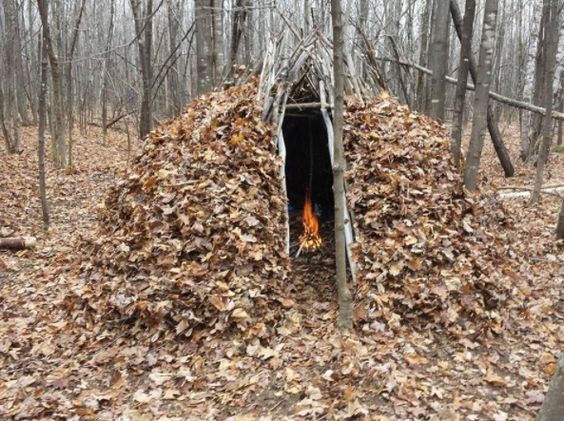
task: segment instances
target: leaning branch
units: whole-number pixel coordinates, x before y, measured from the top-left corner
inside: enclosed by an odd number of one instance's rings
[[[138,110],[134,110],[122,114],[115,118],[106,125],[107,130],[108,129],[112,127],[112,126],[116,124],[124,118],[138,112]],[[102,127],[102,125],[101,124],[94,121],[88,123],[89,125],[97,127]]]
[[[489,92],[489,97],[501,103],[538,114],[542,115],[546,115],[546,110],[543,108],[527,102],[519,101],[513,98],[508,97],[492,91]],[[398,60],[390,58],[378,58],[375,60],[386,62],[392,62],[411,67],[427,75],[432,75],[432,71],[429,69],[415,63],[404,60]],[[551,116],[555,119],[564,121],[564,113],[553,111]],[[456,84],[458,79],[446,76],[447,83]],[[475,91],[475,86],[469,82],[467,85],[467,90]]]

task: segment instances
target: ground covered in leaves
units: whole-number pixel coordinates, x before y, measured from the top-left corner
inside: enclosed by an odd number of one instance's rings
[[[114,132],[105,146],[96,130],[77,137],[75,167],[71,172],[48,168],[48,191],[53,219],[49,234],[42,233],[37,188],[36,131],[24,129],[24,153],[10,157],[0,150],[1,236],[34,235],[40,241],[35,249],[14,253],[0,252],[0,417],[20,419],[242,419],[445,419],[534,419],[554,368],[555,356],[564,344],[563,253],[553,238],[559,202],[549,195],[533,206],[526,206],[526,198],[498,201],[496,189],[506,184],[529,186],[533,169],[517,161],[518,140],[511,125],[504,132],[518,171],[514,180],[504,180],[488,144],[483,161],[486,196],[466,197],[456,188],[456,176],[446,160],[440,128],[386,99],[372,104],[381,118],[357,108],[346,121],[380,127],[378,137],[348,150],[352,176],[364,177],[367,189],[352,192],[353,208],[364,216],[356,222],[366,243],[358,252],[361,278],[357,289],[356,330],[344,336],[334,329],[337,313],[332,252],[332,219],[322,221],[323,246],[319,252],[288,260],[263,245],[275,244],[282,235],[265,212],[282,217],[275,184],[263,181],[275,177],[276,167],[267,158],[259,169],[252,165],[272,147],[246,92],[231,91],[239,100],[217,96],[194,104],[183,117],[156,133],[144,145],[145,157],[128,165],[125,137]],[[547,169],[547,184],[564,183],[564,156],[552,156]],[[380,137],[389,139],[378,151],[377,171],[371,170],[353,156],[365,154]],[[187,124],[203,137],[196,144],[199,160],[184,166],[194,134],[183,131]],[[300,224],[294,215],[291,236],[296,239]],[[379,225],[382,215],[391,223]],[[265,196],[259,189],[273,189]]]

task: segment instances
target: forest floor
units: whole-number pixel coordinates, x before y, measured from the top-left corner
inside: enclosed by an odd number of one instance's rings
[[[391,419],[484,420],[533,419],[539,408],[555,366],[556,354],[564,348],[564,252],[553,239],[560,199],[545,194],[536,205],[527,206],[527,198],[505,199],[504,204],[514,223],[505,235],[519,248],[521,259],[518,276],[527,279],[529,301],[520,308],[500,309],[516,327],[509,332],[481,332],[455,339],[439,331],[416,331],[406,328],[392,333],[383,325],[374,324],[372,331],[340,335],[334,328],[337,312],[331,240],[326,241],[320,253],[301,256],[293,261],[294,300],[282,304],[293,308],[291,323],[279,328],[280,340],[276,347],[218,342],[215,355],[200,355],[189,342],[171,347],[166,344],[140,345],[122,336],[106,337],[93,326],[88,330],[77,328],[61,309],[68,289],[62,272],[76,252],[77,239],[91,231],[96,224],[96,208],[119,172],[128,166],[126,137],[113,131],[106,146],[102,144],[100,131],[91,129],[87,135],[76,134],[73,171],[56,170],[47,165],[48,194],[52,219],[48,235],[43,232],[37,184],[36,129],[26,128],[22,133],[24,153],[9,156],[0,148],[0,236],[36,236],[39,242],[34,249],[17,252],[0,252],[0,417],[19,419],[121,419],[125,420],[222,419],[232,416],[234,420],[271,419]],[[534,170],[518,161],[518,138],[513,126],[503,130],[518,175],[506,181],[489,144],[485,149],[482,166],[484,183],[489,190],[509,185],[530,186]],[[564,154],[552,155],[544,175],[546,185],[564,184]],[[323,232],[330,238],[331,224],[327,221]]]

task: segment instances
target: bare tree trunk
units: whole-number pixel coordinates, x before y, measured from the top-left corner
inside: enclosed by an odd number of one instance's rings
[[[339,309],[339,329],[346,330],[352,328],[352,296],[347,284],[346,269],[345,226],[345,206],[344,179],[345,161],[343,143],[343,120],[344,98],[344,45],[341,0],[331,0],[331,7],[334,45],[333,49],[334,61],[333,66],[335,89],[335,100],[333,120],[334,146],[333,186],[335,201],[335,247],[336,269]]]
[[[542,185],[544,169],[548,156],[552,139],[553,129],[552,121],[553,99],[552,91],[553,85],[556,62],[556,56],[558,43],[559,27],[558,4],[559,0],[550,0],[549,10],[549,14],[545,24],[546,32],[545,40],[546,44],[544,47],[545,53],[545,74],[543,78],[544,82],[544,87],[542,96],[545,102],[546,115],[543,119],[543,135],[538,157],[535,177],[533,191],[530,198],[530,203],[535,203],[540,196]]]
[[[4,83],[4,88],[0,87],[2,91],[0,94],[1,99],[4,103],[0,112],[2,130],[5,137],[8,153],[20,153],[19,130],[18,99],[19,93],[16,66],[18,58],[22,54],[16,45],[18,41],[16,32],[17,24],[16,25],[17,17],[16,7],[13,0],[6,0],[3,6],[5,26],[0,34],[3,42],[0,45],[4,51],[0,56],[4,63],[0,70],[4,70],[0,81],[0,85]]]
[[[130,0],[131,8],[134,16],[135,26],[139,56],[139,61],[141,70],[142,84],[142,94],[139,124],[139,137],[143,138],[151,132],[152,122],[152,82],[153,78],[152,69],[152,44],[153,22],[153,0],[147,0],[144,8],[140,11],[140,6],[141,0]]]
[[[564,70],[563,68],[560,72],[560,85],[559,106],[559,112],[564,112]],[[562,120],[558,120],[557,139],[557,145],[560,145],[559,146],[563,144],[563,124]]]
[[[433,73],[431,83],[430,98],[429,115],[434,118],[440,120],[444,120],[445,116],[446,86],[446,78],[448,69],[449,21],[449,0],[435,0],[433,10],[433,25],[431,39],[430,67]]]
[[[35,89],[34,81],[35,77],[32,77],[30,68],[34,67],[34,63],[40,66],[41,58],[41,51],[37,49],[37,56],[35,56],[34,41],[35,35],[32,27],[29,24],[29,28],[25,30],[26,46],[26,50],[24,50],[24,54],[26,54],[27,58],[25,65],[25,73],[29,88],[26,92],[26,94],[30,107],[32,118],[32,124],[38,124],[36,97],[36,95],[34,95]],[[27,4],[27,22],[33,22],[33,1],[29,1]],[[38,46],[40,46],[42,42],[37,42]],[[37,57],[37,61],[34,61],[35,57]]]
[[[501,2],[499,7],[497,28],[496,35],[496,45],[494,51],[494,56],[492,68],[492,80],[491,84],[492,90],[503,91],[502,83],[502,74],[509,79],[507,68],[502,73],[503,47],[505,39],[508,13],[506,12],[507,0],[500,0]],[[493,102],[490,106],[491,106],[495,121],[499,121],[503,111],[503,107]]]
[[[212,85],[215,87],[221,80],[223,73],[224,58],[223,47],[223,11],[222,0],[211,0],[210,5],[212,29],[211,36],[212,34],[212,55],[211,53]]]
[[[167,0],[167,18],[169,34],[169,40],[170,68],[167,73],[167,86],[169,101],[169,106],[167,111],[170,116],[178,114],[182,106],[181,101],[181,91],[179,83],[178,60],[177,46],[180,21],[180,14],[179,5],[177,0]]]
[[[198,77],[197,82],[197,88],[198,94],[211,90],[219,81],[222,75],[223,57],[223,9],[220,0],[194,0],[196,27],[196,37],[197,73]]]
[[[564,199],[563,199],[560,212],[559,215],[558,221],[557,223],[556,236],[558,240],[564,239]]]
[[[62,102],[63,96],[62,79],[59,65],[59,61],[56,55],[51,37],[48,18],[48,0],[37,0],[38,7],[43,29],[43,46],[46,50],[48,55],[51,71],[53,104],[52,105],[52,115],[53,131],[52,129],[53,158],[56,168],[62,168],[67,166],[67,147],[64,135],[64,128],[63,107]]]
[[[15,50],[17,53],[15,57],[15,67],[17,87],[16,88],[17,109],[23,125],[26,126],[30,125],[30,120],[26,103],[27,103],[25,89],[25,77],[22,54],[22,43],[21,36],[20,19],[16,17],[15,32]]]
[[[10,132],[6,124],[6,118],[4,108],[4,95],[2,85],[0,80],[0,124],[2,128],[2,132],[4,139],[6,147],[7,152],[12,154],[17,152],[17,146],[14,141]]]
[[[426,67],[427,66],[428,50],[428,45],[429,23],[433,0],[426,0],[424,9],[421,18],[421,24],[420,35],[421,41],[419,55],[419,65]],[[426,81],[424,73],[420,73],[417,82],[417,99],[419,112],[427,113],[426,104],[427,106],[426,89]]]
[[[564,353],[561,353],[557,364],[555,372],[542,406],[537,417],[537,421],[561,421],[564,413]],[[560,212],[563,220],[564,220],[564,212]],[[562,209],[564,211],[564,201]]]
[[[533,104],[538,105],[544,104],[547,99],[543,97],[544,91],[547,60],[546,51],[548,30],[550,11],[550,4],[551,0],[543,0],[542,5],[542,12],[537,42],[537,47],[535,59],[535,72],[533,96]],[[542,116],[533,115],[531,118],[527,145],[526,160],[531,162],[536,154],[538,146],[538,140],[542,130],[543,120]]]
[[[367,25],[369,14],[370,9],[369,8],[368,0],[359,0],[358,11],[358,21],[356,29],[355,38],[355,45],[361,45],[365,35],[368,31]],[[367,71],[364,60],[359,60],[358,64],[357,64],[360,77],[366,79]]]
[[[194,0],[195,18],[196,44],[197,80],[197,94],[201,94],[212,89],[213,84],[211,63],[212,49],[212,36],[211,32],[212,24],[210,6],[210,0]]]
[[[29,118],[26,106],[26,98],[24,88],[24,77],[22,57],[22,47],[20,31],[20,21],[18,17],[17,4],[14,0],[4,0],[4,12],[6,28],[6,55],[8,59],[7,66],[13,90],[12,99],[14,109],[19,116],[16,120],[21,118],[23,125],[29,125]],[[14,130],[18,126],[14,120],[15,125]],[[16,137],[17,133],[13,135]]]
[[[498,0],[486,0],[482,33],[480,48],[480,53],[474,105],[474,115],[470,143],[467,155],[464,173],[464,184],[467,189],[471,191],[475,190],[477,186],[479,166],[484,140],[485,131],[487,126],[487,114],[489,90],[491,79],[493,52],[495,41],[495,36],[498,4]]]
[[[563,123],[560,119],[560,121],[558,121],[557,138],[557,145],[560,146],[563,144]],[[564,98],[562,98],[560,104],[559,108],[559,112],[564,112]]]
[[[466,88],[470,64],[470,60],[472,55],[472,39],[473,25],[476,5],[474,0],[466,0],[465,12],[462,29],[460,57],[458,76],[458,82],[456,88],[453,118],[452,129],[452,146],[451,150],[453,155],[456,166],[460,167],[463,120],[465,101]]]
[[[72,149],[73,143],[72,132],[74,124],[74,118],[73,111],[74,105],[72,69],[74,64],[72,62],[79,35],[79,30],[84,10],[85,0],[82,0],[80,6],[72,34],[71,45],[66,57],[67,62],[65,66],[66,85],[66,92],[67,96],[66,100],[67,118],[68,142],[68,165],[72,167]]]
[[[251,65],[252,55],[251,57],[253,47],[252,36],[252,27],[254,23],[253,14],[253,0],[245,0],[248,6],[247,15],[244,27],[245,27],[244,32],[244,61],[247,65]]]
[[[495,150],[506,177],[512,177],[514,174],[514,169],[508,151],[504,144],[497,126],[491,106],[488,105],[486,114],[488,130]],[[455,0],[451,0],[450,5],[451,13],[454,25],[459,39],[462,39],[462,19],[458,5]],[[477,82],[477,66],[473,56],[471,56],[469,62],[469,67],[470,75],[475,85]]]
[[[518,95],[521,99],[524,97],[526,81],[526,65],[527,63],[526,44],[523,38],[523,20],[522,13],[517,13],[518,49],[517,60],[518,82]],[[526,160],[528,145],[528,126],[527,122],[530,117],[530,114],[524,114],[523,110],[519,109],[518,113],[519,119],[520,152],[520,157],[523,161]],[[523,10],[523,0],[519,0],[519,9]]]
[[[310,4],[309,0],[303,0],[303,12],[304,24],[303,26],[304,34],[308,34],[310,30]],[[351,4],[353,3],[348,3]]]
[[[46,232],[49,228],[50,220],[49,208],[46,193],[45,157],[45,138],[46,116],[47,77],[48,69],[48,63],[45,38],[45,33],[44,31],[41,46],[40,86],[38,98],[38,156],[39,178],[39,189],[42,212],[43,227]]]
[[[247,0],[235,0],[235,10],[233,18],[231,34],[231,43],[229,53],[229,58],[227,66],[227,80],[233,80],[234,68],[237,58],[237,54],[239,50],[240,43],[243,33],[243,27],[244,29],[247,15]]]
[[[115,0],[110,0],[110,19],[105,46],[106,50],[104,57],[104,61],[102,69],[103,74],[102,75],[101,101],[102,113],[102,131],[103,143],[107,144],[107,124],[108,80],[108,70],[110,58],[110,50],[112,42],[114,27],[115,4]]]

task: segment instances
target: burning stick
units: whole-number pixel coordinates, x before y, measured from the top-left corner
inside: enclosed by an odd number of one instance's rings
[[[304,232],[299,236],[300,247],[296,256],[297,258],[302,250],[311,251],[318,249],[322,244],[322,239],[319,233],[319,222],[313,211],[312,203],[308,195],[306,194],[303,213],[303,220]]]
[[[297,252],[295,257],[297,258],[300,255],[303,248],[303,247],[301,244]]]

